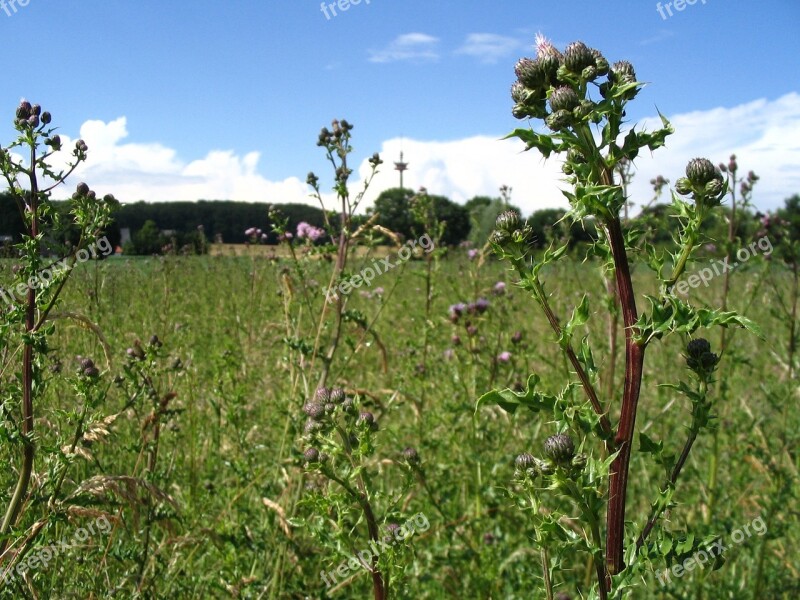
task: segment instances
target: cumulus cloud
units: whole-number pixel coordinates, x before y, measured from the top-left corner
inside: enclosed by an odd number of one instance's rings
[[[86,121],[79,134],[89,145],[90,161],[82,166],[71,181],[86,180],[99,194],[112,193],[123,201],[147,201],[221,199],[269,202],[293,202],[315,204],[303,179],[294,176],[278,181],[268,180],[259,173],[260,154],[256,151],[241,155],[232,150],[211,150],[203,157],[186,162],[172,149],[160,143],[127,143],[127,121],[122,117],[110,122]],[[785,199],[800,190],[800,93],[791,93],[773,100],[761,99],[730,108],[722,108],[668,116],[677,131],[667,139],[667,147],[652,153],[645,151],[635,162],[635,175],[630,191],[634,205],[646,205],[653,196],[649,181],[660,174],[675,182],[691,158],[704,156],[716,163],[727,162],[730,153],[735,153],[744,176],[751,168],[762,178],[755,187],[754,202],[761,211],[780,207]],[[495,136],[476,136],[451,140],[390,139],[383,142],[380,152],[384,162],[361,206],[368,207],[381,190],[399,185],[399,174],[392,168],[402,149],[410,169],[404,174],[404,186],[414,189],[424,186],[432,193],[445,195],[460,203],[476,195],[497,196],[501,185],[512,186],[512,201],[527,213],[546,207],[566,207],[560,161],[554,157],[546,161],[534,151],[523,152],[524,144],[517,140],[500,140],[504,131]],[[353,175],[353,189],[359,190],[370,169],[365,157]],[[661,124],[656,116],[642,121],[639,126],[652,130]],[[62,134],[65,148],[71,149],[74,142]],[[68,196],[72,190],[58,190],[61,197]]]
[[[398,36],[384,48],[380,50],[371,50],[369,61],[376,63],[385,63],[404,60],[437,60],[439,55],[436,49],[439,39],[433,36],[422,33],[406,33]]]
[[[474,33],[468,35],[461,47],[456,50],[456,54],[462,54],[474,57],[483,63],[492,64],[505,57],[524,47],[517,39],[492,33]]]
[[[84,122],[79,135],[88,145],[90,159],[78,168],[71,180],[85,180],[100,194],[112,193],[122,201],[155,201],[174,200],[227,199],[247,201],[313,203],[308,197],[308,186],[295,176],[279,181],[270,181],[258,173],[260,154],[254,151],[239,157],[233,150],[212,150],[203,158],[187,162],[180,160],[174,150],[157,143],[143,144],[124,142],[128,134],[126,117],[121,117],[108,123],[96,120]],[[75,141],[62,134],[64,149],[71,149]],[[69,195],[71,190],[59,189],[55,194],[63,196]],[[68,157],[63,152],[56,155],[64,162]]]
[[[660,174],[673,182],[684,173],[686,162],[695,157],[707,157],[715,163],[727,162],[731,153],[736,154],[742,177],[751,169],[760,176],[753,197],[756,208],[765,211],[781,207],[786,198],[800,191],[800,94],[791,93],[774,100],[760,99],[738,106],[668,116],[676,132],[667,138],[667,146],[652,153],[646,150],[634,162],[634,177],[629,196],[635,207],[648,204],[654,196],[649,181]],[[527,213],[546,207],[568,207],[566,200],[560,191],[564,186],[560,160],[554,157],[546,161],[535,151],[523,152],[524,144],[516,140],[500,140],[489,137],[473,137],[447,142],[391,139],[383,144],[382,155],[385,161],[396,160],[402,146],[409,168],[404,177],[406,188],[424,186],[432,193],[443,194],[460,203],[476,195],[498,196],[499,187],[506,184],[513,188],[512,201]],[[383,165],[383,173],[376,178],[375,190],[397,186],[398,174],[391,170],[391,165]],[[655,116],[641,121],[637,126],[651,131],[661,126],[660,119]]]

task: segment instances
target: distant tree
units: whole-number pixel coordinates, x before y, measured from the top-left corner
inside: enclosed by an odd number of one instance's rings
[[[386,228],[401,234],[407,239],[426,233],[416,231],[414,220],[410,209],[409,200],[414,194],[410,189],[392,188],[382,192],[377,198],[373,207],[369,210],[370,214],[379,213],[377,223]],[[471,227],[468,210],[463,206],[455,203],[443,196],[428,194],[432,201],[437,220],[447,222],[442,242],[447,245],[456,245],[468,238]]]
[[[147,220],[139,230],[134,233],[130,244],[126,245],[125,250],[126,254],[146,255],[161,254],[163,246],[169,241],[161,233],[155,221],[151,220]]]
[[[514,210],[521,215],[521,210],[517,207],[508,203],[502,198],[479,197],[471,199],[473,208],[470,212],[470,216],[472,224],[471,231],[469,237],[470,241],[476,246],[484,246],[495,227],[497,216],[505,210]]]

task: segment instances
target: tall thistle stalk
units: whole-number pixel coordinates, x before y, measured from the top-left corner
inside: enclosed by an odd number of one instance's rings
[[[648,549],[644,543],[663,511],[671,505],[670,498],[695,438],[708,423],[709,406],[706,400],[710,375],[719,360],[704,340],[690,343],[686,360],[697,379],[696,384],[668,384],[689,399],[693,407],[689,437],[658,494],[642,531],[634,538],[626,531],[626,504],[637,413],[642,390],[646,350],[655,342],[675,333],[688,337],[700,328],[748,324],[734,313],[696,308],[673,293],[695,249],[702,243],[701,226],[709,212],[718,206],[727,189],[722,174],[707,159],[692,159],[686,169],[686,177],[677,180],[672,206],[682,227],[669,258],[625,228],[622,217],[627,204],[626,179],[614,177],[644,149],[659,149],[674,129],[662,115],[662,128],[652,133],[634,129],[622,130],[627,105],[642,88],[629,61],[610,64],[602,54],[580,42],[569,44],[563,54],[540,35],[535,59],[523,58],[516,65],[517,80],[511,89],[514,117],[544,122],[546,132],[523,127],[510,133],[544,156],[563,155],[563,171],[571,188],[563,192],[570,202],[572,222],[593,221],[600,233],[597,254],[607,258],[621,310],[625,337],[624,381],[621,390],[610,386],[604,399],[598,391],[599,369],[593,357],[589,336],[576,337],[592,317],[587,295],[564,323],[552,310],[544,276],[545,268],[565,256],[565,248],[550,248],[538,259],[532,255],[530,227],[514,212],[501,214],[490,240],[497,255],[510,262],[519,277],[521,287],[529,291],[544,313],[579,381],[569,382],[561,393],[551,394],[537,389],[541,378],[532,374],[525,391],[502,390],[484,395],[478,404],[494,403],[511,412],[524,405],[535,412],[549,412],[559,433],[545,444],[546,459],[537,459],[520,472],[520,481],[540,496],[548,489],[569,499],[581,513],[588,531],[582,545],[593,561],[597,577],[593,589],[600,599],[632,587]],[[546,526],[537,525],[537,544],[547,551],[550,564],[564,562],[563,540],[573,537],[552,512]],[[646,297],[647,309],[640,311],[632,277],[632,261],[639,253],[655,275],[659,294]],[[662,452],[665,441],[657,445],[644,435],[642,446],[659,465],[673,460]],[[605,546],[600,538],[599,499],[606,499]],[[592,438],[601,442],[608,456],[593,457]],[[581,405],[574,392],[582,388],[586,401]],[[573,444],[569,431],[582,437],[580,444]],[[555,585],[553,574],[544,572],[545,580]],[[637,551],[625,553],[632,544]],[[573,452],[577,445],[585,452]],[[563,530],[561,539],[554,531]]]

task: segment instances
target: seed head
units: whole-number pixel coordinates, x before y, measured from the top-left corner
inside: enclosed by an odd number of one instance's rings
[[[550,437],[545,442],[544,446],[545,454],[555,463],[560,466],[566,466],[570,463],[575,453],[574,443],[569,435],[561,433]]]

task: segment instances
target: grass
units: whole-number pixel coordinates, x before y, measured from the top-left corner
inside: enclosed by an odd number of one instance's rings
[[[77,355],[93,357],[103,368],[109,396],[101,412],[119,415],[104,438],[88,445],[69,474],[73,490],[87,477],[142,473],[140,440],[147,412],[126,406],[129,397],[111,381],[124,370],[126,348],[155,334],[164,342],[163,368],[155,374],[158,390],[176,392],[161,432],[157,470],[150,481],[173,503],[153,503],[153,492],[107,487],[82,508],[111,507],[117,518],[111,534],[95,536],[34,572],[35,588],[65,598],[325,598],[321,575],[350,557],[349,549],[318,548],[305,531],[292,525],[300,515],[297,502],[316,479],[302,473],[302,406],[315,387],[308,357],[290,349],[311,342],[330,266],[326,261],[306,261],[303,280],[285,258],[223,251],[217,256],[109,260],[77,266],[60,310],[81,313],[103,333],[109,356],[85,321],[58,319],[51,353],[70,371]],[[476,397],[494,387],[514,387],[539,372],[545,390],[560,390],[570,371],[542,315],[497,262],[478,265],[453,250],[434,272],[434,294],[430,315],[426,315],[424,263],[411,261],[352,294],[348,308],[362,311],[374,334],[349,326],[330,381],[360,395],[380,423],[379,448],[373,466],[386,506],[405,474],[395,460],[406,445],[418,448],[428,481],[397,500],[409,514],[425,513],[431,528],[414,536],[408,546],[413,557],[395,592],[399,598],[538,598],[541,572],[532,542],[534,532],[504,491],[512,479],[514,457],[522,451],[538,451],[553,428],[530,413],[507,414],[496,409],[475,410]],[[636,598],[741,598],[756,597],[789,598],[797,596],[798,504],[790,485],[797,475],[797,381],[788,381],[780,357],[785,355],[787,326],[767,277],[789,294],[788,275],[778,266],[753,260],[733,274],[730,305],[761,325],[765,339],[735,333],[714,390],[719,432],[698,439],[675,494],[680,505],[666,518],[666,527],[704,536],[727,536],[762,514],[769,533],[728,545],[721,570],[698,569],[661,587],[654,572]],[[685,371],[682,339],[670,338],[649,352],[637,429],[680,450],[689,408],[661,383]],[[568,261],[544,276],[556,313],[564,320],[586,292],[593,312],[601,315],[586,332],[595,343],[595,360],[608,364],[604,287],[598,264]],[[55,379],[43,406],[37,407],[40,448],[56,443],[55,432],[71,427],[67,388]],[[635,448],[632,459],[627,517],[641,527],[664,474],[643,469]],[[448,320],[449,304],[488,297],[491,308],[476,320],[475,337]],[[331,598],[369,598],[371,583],[367,573],[358,570]],[[568,593],[589,576],[584,558],[568,558],[570,579],[555,582]],[[47,540],[68,536],[89,517],[77,515],[49,526]],[[717,303],[722,286],[722,277],[693,292],[698,302]],[[2,475],[3,502],[13,485],[13,469]],[[601,398],[616,421],[620,398]],[[497,280],[508,284],[502,296],[492,292]],[[0,281],[6,281],[10,262],[1,261]],[[12,466],[15,458],[2,445],[0,455]],[[140,551],[148,534],[151,548],[144,560]],[[636,271],[639,294],[647,273]],[[35,464],[38,478],[46,474],[47,464]],[[496,359],[503,350],[512,353],[508,363]],[[510,340],[515,330],[523,333],[519,345]],[[180,358],[182,370],[167,367]]]

